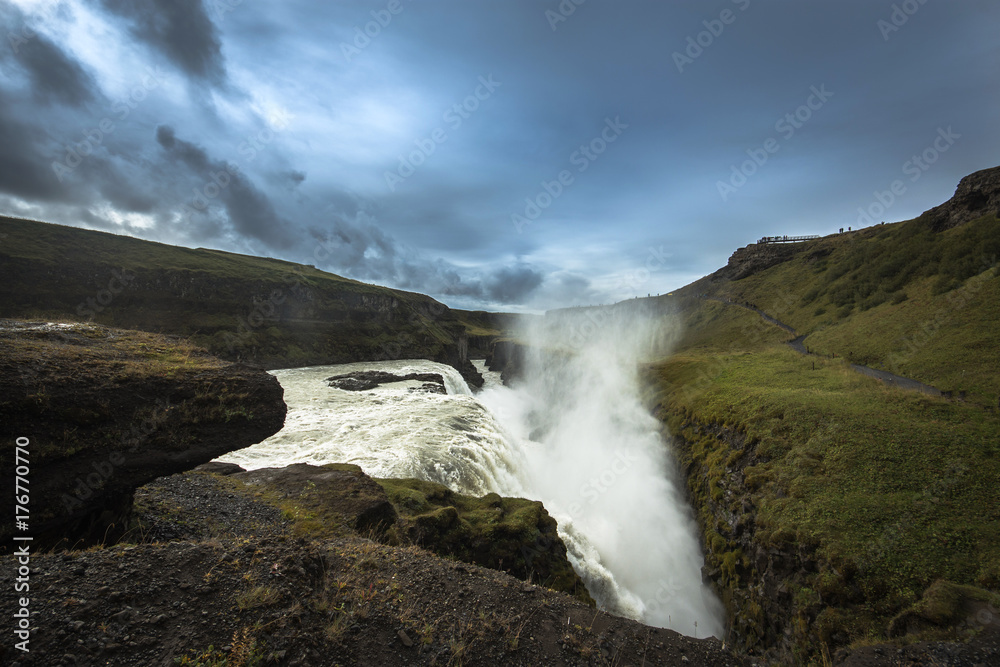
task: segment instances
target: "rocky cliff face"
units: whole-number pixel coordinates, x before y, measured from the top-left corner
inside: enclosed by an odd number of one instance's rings
[[[501,372],[501,378],[505,385],[523,376],[525,369],[525,364],[529,346],[510,340],[496,340],[491,346],[490,353],[486,358],[486,363],[489,370]]]
[[[259,369],[223,362],[179,339],[85,324],[64,325],[0,320],[0,385],[5,389],[0,401],[0,432],[7,443],[26,442],[30,505],[30,530],[37,546],[88,544],[120,538],[127,525],[134,489],[158,477],[187,470],[230,451],[257,443],[281,429],[286,409],[277,379]],[[0,463],[5,470],[14,470],[13,446],[0,452]],[[0,542],[10,544],[10,522],[0,529]]]
[[[751,244],[734,252],[729,259],[725,272],[725,277],[731,280],[738,280],[762,271],[781,263],[787,261],[799,253],[810,248],[812,244],[808,243],[790,243],[788,244]]]
[[[943,231],[989,214],[1000,216],[1000,166],[969,174],[961,180],[953,197],[946,202],[925,212],[922,216],[929,220],[935,231]]]
[[[760,655],[778,662],[795,661],[795,649],[825,632],[816,619],[819,608],[801,607],[792,595],[804,587],[806,576],[816,570],[816,547],[792,541],[766,544],[760,539],[752,493],[753,478],[748,479],[747,468],[759,462],[755,446],[741,433],[723,425],[701,423],[690,415],[661,413],[669,424],[675,452],[684,467],[689,491],[705,541],[705,574],[726,604],[732,642],[743,652]],[[720,471],[717,460],[707,460],[705,441],[716,450],[721,443],[732,455]],[[822,591],[831,600],[845,591]]]

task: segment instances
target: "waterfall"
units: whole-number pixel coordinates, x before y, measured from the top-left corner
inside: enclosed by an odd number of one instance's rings
[[[512,389],[494,386],[483,390],[478,399],[494,413],[525,463],[518,473],[522,488],[529,497],[541,500],[558,522],[572,562],[593,595],[607,610],[690,635],[723,635],[723,607],[701,578],[702,557],[697,527],[683,492],[683,481],[661,435],[661,426],[640,400],[639,363],[668,354],[675,333],[670,320],[654,314],[624,310],[568,312],[545,317],[520,334],[531,346],[520,381]]]
[[[284,389],[288,412],[284,429],[261,443],[220,458],[248,469],[297,463],[355,463],[373,477],[413,477],[445,484],[457,492],[475,495],[490,493],[541,500],[557,521],[571,561],[603,609],[659,626],[669,627],[690,636],[722,635],[721,607],[700,582],[701,557],[692,518],[677,487],[673,468],[655,421],[639,402],[631,356],[614,353],[539,357],[529,380],[515,390],[501,385],[495,374],[487,372],[487,387],[475,397],[458,372],[449,366],[422,360],[360,363],[273,371]],[[428,393],[395,383],[361,393],[328,387],[324,378],[360,370],[381,370],[398,374],[437,372],[444,378],[447,395]]]

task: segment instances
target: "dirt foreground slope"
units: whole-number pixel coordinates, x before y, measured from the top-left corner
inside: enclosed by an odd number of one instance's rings
[[[319,540],[296,536],[292,523],[278,509],[239,490],[234,481],[198,472],[170,477],[138,490],[136,516],[148,534],[137,543],[84,551],[49,553],[32,558],[31,588],[33,625],[29,654],[3,644],[0,663],[25,666],[88,665],[524,665],[690,665],[719,667],[750,664],[729,654],[718,640],[697,640],[605,614],[567,596],[519,580],[500,572],[436,557],[416,547],[390,547],[356,536]],[[0,572],[0,586],[12,590],[14,571],[7,556]],[[11,617],[11,598],[3,597],[3,615]]]

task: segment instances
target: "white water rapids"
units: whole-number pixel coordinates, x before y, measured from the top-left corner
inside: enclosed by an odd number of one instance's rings
[[[488,383],[474,396],[460,375],[450,366],[422,360],[363,363],[272,371],[283,387],[288,410],[284,429],[261,443],[220,458],[248,469],[284,466],[293,463],[355,463],[372,477],[417,478],[442,483],[455,491],[478,496],[489,493],[540,500],[555,519],[573,565],[602,609],[691,636],[723,635],[722,607],[701,579],[702,558],[695,523],[676,482],[676,473],[656,421],[641,404],[633,376],[617,367],[624,360],[600,355],[587,364],[548,372],[513,389],[501,385],[498,375],[476,362]],[[445,379],[448,395],[409,391],[420,383],[392,383],[365,392],[328,388],[324,378],[360,370],[381,370],[403,375],[410,373],[440,373]]]

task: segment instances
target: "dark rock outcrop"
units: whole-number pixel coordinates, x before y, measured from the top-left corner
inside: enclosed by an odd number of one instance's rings
[[[733,280],[739,280],[789,260],[803,251],[812,249],[815,244],[808,242],[802,243],[776,244],[751,244],[737,250],[730,256],[727,266],[724,270],[728,279]]]
[[[193,468],[224,454],[259,442],[282,428],[286,410],[278,380],[259,369],[224,362],[180,339],[85,324],[51,324],[0,320],[0,432],[4,441],[25,443],[30,515],[28,532],[36,547],[90,544],[117,540],[126,528],[135,489],[157,478]],[[14,471],[14,447],[0,451],[0,467]],[[10,545],[11,523],[6,523],[0,533],[3,546]],[[14,494],[7,493],[3,503],[10,503]]]
[[[236,463],[229,463],[212,461],[198,466],[194,468],[194,472],[200,472],[227,476],[247,471]]]
[[[358,371],[351,373],[338,375],[327,378],[328,386],[348,391],[365,391],[374,389],[383,384],[406,381],[417,381],[425,383],[419,390],[430,393],[447,394],[443,377],[439,374],[433,373],[412,373],[404,375],[398,375],[383,371]]]
[[[523,376],[527,358],[528,346],[518,342],[504,339],[495,341],[491,347],[490,354],[486,359],[486,365],[490,370],[501,372],[501,378],[505,385]]]
[[[928,220],[935,231],[944,231],[989,214],[1000,215],[1000,166],[979,171],[962,178],[953,197],[946,202],[923,213],[922,217]]]
[[[477,389],[482,387],[485,381],[470,360],[468,338],[463,334],[456,334],[456,344],[445,348],[443,352],[432,360],[449,365],[459,371],[463,378],[469,386]]]
[[[266,468],[235,474],[229,477],[248,486],[268,501],[291,509],[300,522],[300,529],[314,537],[338,537],[352,533],[396,546],[417,545],[441,556],[507,572],[520,579],[533,579],[553,589],[569,593],[586,602],[594,604],[583,583],[569,562],[565,546],[557,532],[557,524],[540,502],[491,494],[480,498],[455,493],[441,484],[413,479],[372,479],[355,464],[328,464],[320,466],[302,463],[280,468]]]

